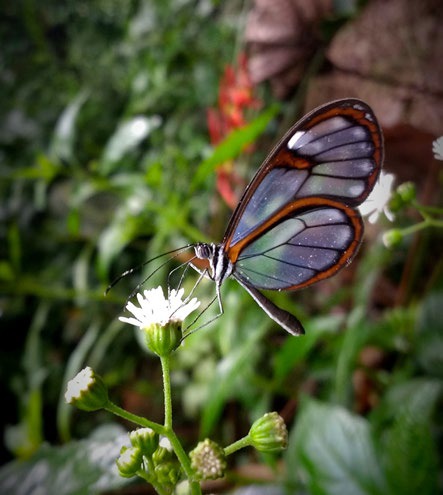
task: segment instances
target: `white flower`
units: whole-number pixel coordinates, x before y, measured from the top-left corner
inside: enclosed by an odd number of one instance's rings
[[[136,295],[140,308],[131,302],[126,305],[126,309],[135,317],[119,317],[120,321],[142,328],[146,328],[154,324],[159,324],[163,326],[170,322],[181,322],[191,313],[199,307],[200,303],[196,297],[188,301],[182,299],[184,292],[183,288],[178,291],[174,289],[170,291],[168,299],[165,298],[161,286],[153,289],[143,291],[143,294],[139,293]]]
[[[94,381],[94,374],[92,369],[88,366],[82,370],[72,379],[68,382],[65,397],[66,402],[70,403],[75,400],[80,398],[81,395],[86,389],[87,391]]]
[[[79,408],[88,411],[92,411],[100,409],[104,407],[108,400],[108,394],[107,389],[101,377],[95,373],[93,369],[88,366],[82,370],[72,379],[68,382],[65,394],[65,401],[69,404],[74,405]]]
[[[371,223],[376,223],[380,214],[384,213],[387,218],[392,221],[394,217],[388,207],[388,203],[392,195],[392,186],[395,178],[393,174],[386,174],[382,172],[377,183],[368,197],[359,207],[360,213],[364,216],[369,216],[368,221]]]
[[[443,136],[440,137],[433,141],[433,145],[432,149],[434,154],[435,159],[443,161]]]

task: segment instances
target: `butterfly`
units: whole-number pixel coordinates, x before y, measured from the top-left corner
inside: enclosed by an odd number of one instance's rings
[[[203,273],[215,282],[217,296],[221,314],[223,309],[220,291],[221,284],[229,277],[233,277],[271,318],[292,335],[304,334],[303,326],[295,316],[274,304],[260,290],[291,291],[301,289],[331,276],[351,262],[361,243],[364,229],[362,219],[357,208],[372,191],[380,172],[383,159],[383,137],[381,129],[371,108],[361,100],[348,98],[331,102],[310,112],[292,127],[268,155],[245,190],[229,222],[222,243],[198,243],[194,245],[195,257],[209,262],[209,271]],[[203,272],[191,262],[192,266],[201,273]]]

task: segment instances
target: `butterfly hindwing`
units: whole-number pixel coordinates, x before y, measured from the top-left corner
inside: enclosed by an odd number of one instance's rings
[[[293,290],[298,289],[330,276],[351,260],[360,243],[363,230],[361,217],[345,206],[330,200],[318,200],[306,211],[306,203],[313,203],[311,199],[292,203],[282,210],[282,216],[274,222],[269,222],[262,231],[252,235],[238,252],[235,267],[235,275],[256,288],[275,290]]]

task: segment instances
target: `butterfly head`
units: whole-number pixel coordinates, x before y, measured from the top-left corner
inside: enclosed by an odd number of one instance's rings
[[[194,247],[196,257],[203,260],[207,259],[209,261],[210,269],[210,278],[216,282],[219,285],[233,273],[233,266],[226,255],[222,244],[206,243],[197,243]]]
[[[213,258],[216,247],[217,246],[213,243],[207,244],[209,243],[197,243],[194,247],[195,254],[197,258],[205,260],[209,260]]]

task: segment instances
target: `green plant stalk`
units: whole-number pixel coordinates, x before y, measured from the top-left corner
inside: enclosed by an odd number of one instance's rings
[[[420,213],[425,219],[427,214],[431,214],[442,215],[443,213],[443,208],[432,206],[422,205],[419,203],[413,200],[412,204]]]
[[[443,228],[443,220],[439,220],[427,217],[424,220],[418,223],[402,229],[399,229],[400,231],[404,236],[412,234],[424,229],[431,227]]]
[[[125,410],[118,406],[113,403],[109,400],[104,409],[116,415],[134,423],[140,426],[151,428],[155,432],[161,435],[165,435],[166,434],[164,426],[146,419],[146,418],[138,416]]]
[[[158,494],[159,495],[168,495],[169,491],[163,490],[162,486],[156,482],[156,480],[143,470],[139,470],[136,475],[143,479],[148,483],[152,485],[155,490]]]
[[[166,436],[169,440],[178,459],[189,481],[190,491],[190,495],[201,495],[201,489],[199,483],[192,480],[194,474],[189,459],[182,446],[172,429],[166,427],[157,423],[148,420],[144,418],[131,413],[121,408],[110,401],[109,400],[104,409],[116,415],[143,427],[149,427],[158,434]],[[169,366],[167,371],[168,377],[167,382],[170,386]],[[170,403],[171,396],[169,387],[169,393],[165,394],[165,399],[168,395]],[[164,492],[159,491],[155,485],[156,489],[160,495]],[[151,479],[146,480],[154,486]],[[145,479],[145,476],[141,476]]]
[[[172,400],[171,393],[170,370],[170,359],[169,355],[164,357],[160,357],[162,369],[163,384],[164,394],[164,426],[165,430],[172,430]]]
[[[164,416],[164,422],[163,433],[169,440],[186,476],[188,478],[191,495],[201,495],[200,483],[193,481],[194,473],[190,461],[179,440],[172,428],[172,400],[171,393],[170,370],[170,355],[164,357],[160,357],[162,369],[164,396],[164,407],[165,411]]]
[[[224,448],[225,455],[228,456],[241,449],[247,447],[251,445],[249,435],[240,439],[228,446]]]

